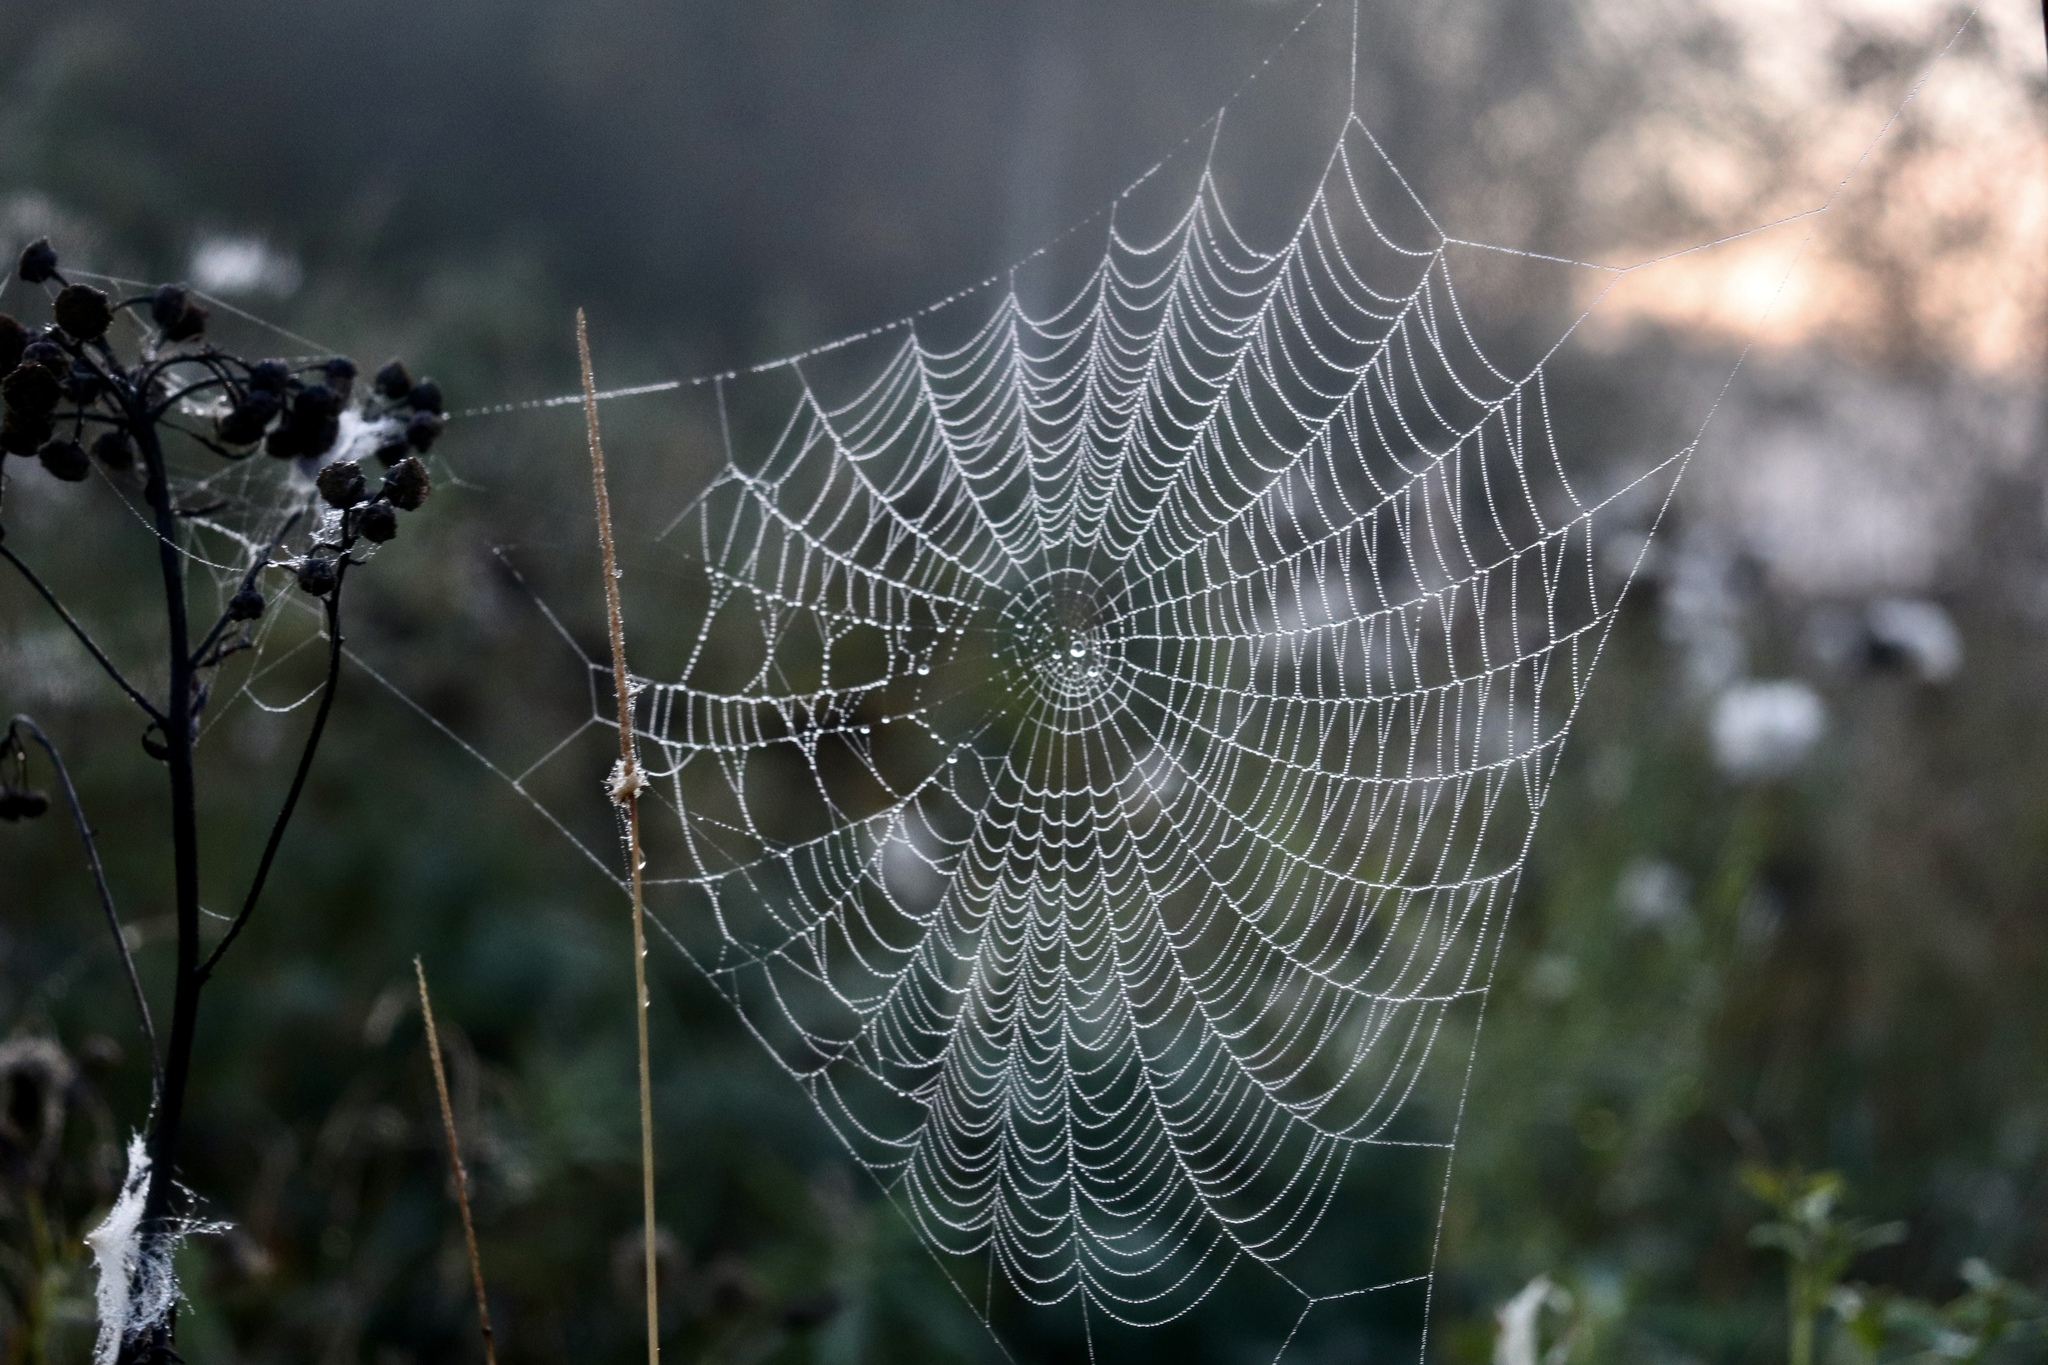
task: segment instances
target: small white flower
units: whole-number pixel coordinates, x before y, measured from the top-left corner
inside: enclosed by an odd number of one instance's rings
[[[304,275],[296,255],[274,247],[260,237],[245,235],[213,235],[197,241],[190,262],[190,275],[195,286],[203,292],[222,296],[258,294],[287,297],[298,291]]]
[[[1616,901],[1631,924],[1668,933],[1683,931],[1691,922],[1691,886],[1683,871],[1668,861],[1649,858],[1636,858],[1623,869],[1616,888]]]
[[[1805,758],[1825,730],[1826,720],[1824,703],[1811,687],[1797,679],[1738,683],[1717,698],[1709,725],[1715,763],[1726,775],[1739,780],[1770,778],[1789,772]]]

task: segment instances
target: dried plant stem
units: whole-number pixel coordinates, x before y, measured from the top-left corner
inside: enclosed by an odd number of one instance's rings
[[[53,767],[63,797],[72,816],[112,939],[124,969],[150,1054],[152,1082],[152,1106],[162,1090],[162,1065],[158,1041],[146,994],[139,979],[126,932],[119,917],[105,877],[93,829],[86,818],[78,796],[60,752],[32,717],[16,714],[10,725],[10,732],[24,732],[43,748]]]
[[[634,976],[635,980],[643,1208],[643,1247],[648,1365],[657,1365],[659,1354],[659,1322],[650,1047],[648,1025],[650,1002],[647,984],[643,867],[637,799],[644,780],[637,759],[631,681],[627,669],[616,551],[597,411],[597,400],[584,311],[577,310],[576,330],[599,535],[618,720],[620,756],[611,784],[611,797],[622,813],[631,891]]]
[[[435,1083],[471,1271],[486,1364],[495,1365],[494,1335],[489,1316],[480,1258],[468,1195],[466,1170],[460,1155],[457,1133],[438,1035],[421,959],[415,956],[415,968]]]

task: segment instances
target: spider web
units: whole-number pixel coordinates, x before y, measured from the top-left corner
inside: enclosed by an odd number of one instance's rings
[[[665,926],[905,1212],[988,1321],[1077,1309],[1085,1337],[1177,1320],[1234,1277],[1281,1286],[1283,1326],[1330,1299],[1427,1288],[1427,1258],[1360,1266],[1329,1229],[1373,1218],[1390,1183],[1424,1192],[1417,1216],[1435,1221],[1478,1016],[1536,817],[1625,586],[1595,575],[1598,529],[1666,497],[1691,447],[1663,456],[1595,499],[1573,487],[1541,364],[1513,370],[1488,358],[1464,314],[1447,237],[1361,120],[1350,115],[1287,242],[1262,250],[1232,223],[1212,167],[1220,115],[1191,196],[1162,233],[1140,237],[1112,220],[1099,262],[1062,304],[1034,312],[1013,277],[979,311],[958,300],[863,342],[716,382],[729,462],[663,534],[689,649],[672,672],[634,679],[643,758],[667,818],[651,817],[649,884]],[[591,660],[594,722],[610,705],[608,667]]]
[[[1040,1308],[1078,1299],[1089,1314],[1140,1327],[1181,1316],[1238,1266],[1262,1266],[1313,1303],[1327,1253],[1316,1234],[1354,1169],[1377,1148],[1447,1155],[1452,1117],[1414,1102],[1426,1071],[1443,1063],[1447,1021],[1482,998],[1533,824],[1620,597],[1594,575],[1596,519],[1612,503],[1575,492],[1557,442],[1542,367],[1512,375],[1487,360],[1463,319],[1443,239],[1362,123],[1350,120],[1292,241],[1264,252],[1235,232],[1209,173],[1171,231],[1146,242],[1113,231],[1100,267],[1064,308],[1034,316],[1011,290],[965,341],[936,346],[911,325],[866,388],[835,404],[793,366],[799,395],[778,438],[733,459],[672,529],[706,578],[692,656],[675,677],[640,680],[645,761],[671,808],[675,840],[649,871],[673,896],[669,921],[718,929],[698,962],[861,1161],[898,1194],[931,1245]],[[1675,475],[1682,453],[1642,477]]]
[[[787,359],[713,377],[725,464],[648,549],[682,655],[632,683],[650,801],[648,882],[658,921],[901,1208],[986,1322],[1005,1332],[1063,1318],[1097,1354],[1190,1314],[1222,1288],[1278,1308],[1284,1355],[1319,1305],[1370,1298],[1420,1332],[1481,1011],[1538,814],[1635,568],[1700,439],[1594,476],[1568,441],[1546,372],[1570,327],[1521,365],[1485,344],[1459,285],[1474,259],[1507,257],[1619,279],[1638,269],[1548,259],[1448,235],[1356,112],[1356,94],[1291,235],[1263,248],[1233,222],[1215,172],[1219,111],[1190,195],[1150,234],[1109,213],[1106,244],[1078,287],[1036,308],[1014,271],[894,323]],[[611,725],[610,663],[589,656],[592,731]],[[1618,573],[1598,567],[1613,530],[1632,533]]]

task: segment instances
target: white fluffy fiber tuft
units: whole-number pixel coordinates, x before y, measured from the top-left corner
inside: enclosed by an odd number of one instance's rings
[[[99,1330],[94,1352],[94,1365],[113,1365],[123,1345],[163,1324],[179,1294],[173,1259],[186,1236],[219,1230],[223,1225],[175,1219],[169,1231],[147,1235],[141,1226],[152,1164],[143,1136],[132,1135],[128,1150],[128,1169],[118,1198],[102,1223],[86,1236],[99,1276],[97,1299]]]

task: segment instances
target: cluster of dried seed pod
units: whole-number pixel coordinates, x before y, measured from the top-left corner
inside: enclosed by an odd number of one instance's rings
[[[417,510],[431,493],[431,479],[419,457],[407,454],[395,461],[373,493],[360,463],[343,459],[322,467],[315,479],[321,499],[340,515],[331,537],[323,539],[298,565],[298,583],[301,588],[314,596],[326,596],[339,584],[340,562],[361,539],[379,545],[394,539],[398,529],[397,513]]]
[[[440,387],[431,379],[415,380],[402,362],[391,361],[358,393],[358,366],[343,356],[295,366],[276,359],[247,361],[204,342],[209,312],[186,287],[170,283],[119,301],[91,285],[65,280],[49,242],[40,239],[22,252],[17,270],[23,282],[55,287],[49,326],[33,330],[0,313],[0,455],[37,456],[53,476],[69,482],[88,478],[94,460],[115,473],[133,468],[136,455],[131,429],[138,415],[120,402],[123,389],[169,409],[168,389],[185,404],[207,396],[213,403],[210,447],[223,456],[237,459],[259,449],[272,456],[318,464],[372,453],[386,468],[431,449],[444,428],[446,410]],[[110,331],[124,310],[142,323],[142,363],[124,367],[109,340]]]
[[[72,483],[88,478],[95,462],[112,473],[127,473],[138,464],[138,441],[174,412],[189,413],[196,402],[211,419],[210,436],[187,432],[221,456],[238,460],[260,449],[313,475],[320,499],[338,513],[297,564],[298,583],[307,592],[323,597],[339,585],[342,563],[358,543],[385,544],[398,534],[398,514],[418,509],[432,488],[420,456],[431,450],[444,429],[446,408],[440,386],[393,359],[361,386],[357,364],[341,356],[299,365],[273,359],[247,361],[205,342],[209,310],[184,286],[167,284],[119,301],[91,285],[65,280],[56,251],[40,240],[22,252],[17,271],[24,282],[53,289],[50,326],[32,329],[0,313],[0,457],[35,455],[52,476]],[[125,365],[108,337],[124,310],[141,324],[141,359]],[[262,615],[264,598],[251,587],[233,595],[226,613],[231,621],[251,621]],[[361,462],[373,458],[386,472],[374,487]]]
[[[215,418],[215,437],[222,446],[239,453],[260,446],[266,454],[283,459],[324,459],[343,439],[345,415],[354,404],[355,427],[383,465],[393,466],[410,453],[429,451],[445,425],[440,387],[429,379],[415,384],[400,361],[384,365],[365,393],[356,394],[357,366],[346,358],[338,357],[294,371],[279,361],[264,361],[250,367],[241,383],[229,387],[227,408]]]

